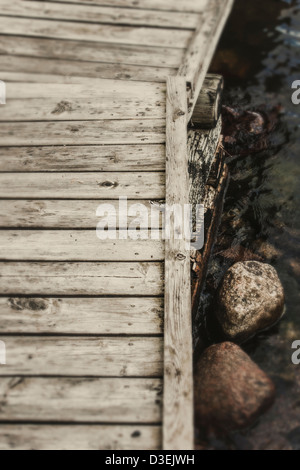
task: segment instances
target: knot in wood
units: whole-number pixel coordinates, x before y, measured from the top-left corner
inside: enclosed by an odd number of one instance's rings
[[[186,255],[182,253],[180,253],[180,252],[176,254],[176,259],[180,261],[182,261],[186,259]]]
[[[173,122],[175,122],[179,117],[180,119],[180,117],[185,115],[185,112],[183,110],[179,109],[177,109],[174,113],[173,118]]]

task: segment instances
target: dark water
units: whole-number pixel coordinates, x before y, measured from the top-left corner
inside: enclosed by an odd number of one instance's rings
[[[249,449],[300,449],[300,367],[291,363],[291,343],[300,338],[300,179],[300,107],[291,103],[291,83],[300,78],[300,0],[236,0],[233,13],[222,38],[211,71],[224,74],[226,86],[225,104],[249,110],[265,109],[266,114],[276,107],[273,130],[269,136],[265,150],[229,161],[231,179],[225,203],[225,209],[214,257],[212,261],[208,285],[217,285],[225,269],[234,262],[217,254],[221,248],[241,246],[252,256],[259,256],[264,261],[270,262],[277,270],[286,292],[286,317],[276,326],[243,346],[257,364],[270,375],[276,385],[277,395],[275,404],[250,430],[230,436],[227,442],[212,443],[212,448]],[[213,326],[206,325],[209,338],[213,342],[215,332]],[[209,305],[209,288],[203,295],[204,307]]]

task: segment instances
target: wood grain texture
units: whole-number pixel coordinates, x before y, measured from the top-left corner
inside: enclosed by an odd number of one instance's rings
[[[202,129],[212,129],[216,126],[221,114],[222,104],[222,94],[224,86],[224,81],[221,75],[208,74],[205,79],[193,112],[192,119],[193,126]]]
[[[115,72],[118,70],[121,78],[125,78],[122,69],[122,64],[143,66],[166,67],[174,67],[178,68],[184,56],[185,49],[144,46],[140,45],[112,44],[106,43],[104,47],[99,47],[99,43],[93,42],[50,39],[43,38],[19,37],[0,35],[0,49],[2,53],[12,56],[24,56],[30,59],[34,57],[52,59],[58,68],[59,66],[58,60],[78,61],[102,63],[109,64],[113,64]],[[83,73],[82,66],[78,67],[76,75]],[[100,71],[102,66],[99,63]]]
[[[159,47],[166,47],[184,49],[187,47],[192,34],[191,30],[176,30],[176,35],[172,29],[155,28],[139,26],[121,26],[105,24],[101,24],[79,23],[66,21],[60,22],[56,21],[13,17],[15,18],[0,16],[0,30],[2,34],[18,36],[71,40],[100,43],[105,45],[106,43],[150,46]]]
[[[164,261],[164,243],[161,232],[157,230],[156,234],[159,240],[150,239],[151,235],[148,230],[132,230],[124,233],[124,229],[121,233],[114,231],[116,239],[99,239],[95,230],[0,230],[0,259],[5,260],[61,261]],[[127,235],[127,239],[118,239]],[[104,235],[104,229],[100,232]]]
[[[59,172],[111,172],[115,171],[119,172],[158,171],[165,171],[165,144],[155,144],[147,145],[139,144],[118,145],[61,146],[14,147],[0,147],[0,172],[46,172],[50,171]]]
[[[77,334],[82,335],[86,334],[103,335],[140,335],[163,334],[163,299],[151,297],[137,298],[138,297],[126,298],[119,297],[109,298],[56,298],[0,297],[1,324],[0,329],[1,334],[9,333],[38,334]]]
[[[96,210],[100,204],[106,204],[108,211],[108,217],[112,216],[117,213],[125,215],[125,212],[119,211],[119,201],[109,200],[21,200],[2,200],[0,202],[0,209],[1,213],[0,224],[0,228],[58,228],[73,229],[77,228],[84,229],[95,229],[96,225],[99,220],[96,216]],[[128,212],[127,217],[117,217],[117,228],[128,228],[136,217],[136,212],[134,208],[138,209],[140,203],[144,205],[148,212],[148,218],[145,218],[145,223],[141,222],[141,229],[150,227],[157,229],[162,228],[162,213],[160,201],[138,200],[127,200]],[[157,214],[152,217],[151,214]]]
[[[153,120],[108,120],[65,122],[36,122],[32,123],[28,122],[2,123],[0,127],[0,146],[27,146],[52,145],[54,141],[56,145],[88,145],[121,144],[145,144],[149,143],[158,144],[165,142],[165,119],[157,119]]]
[[[59,120],[66,121],[105,120],[122,119],[163,119],[165,115],[165,86],[157,83],[149,83],[98,79],[84,84],[74,83],[70,84],[11,82],[7,83],[6,90],[7,104],[1,111],[0,119],[2,122],[9,121],[54,121]]]
[[[130,9],[89,4],[84,5],[80,4],[73,4],[71,8],[68,4],[53,3],[46,1],[38,2],[23,0],[14,0],[14,3],[7,0],[1,0],[1,14],[3,15],[24,17],[74,21],[93,23],[99,23],[123,25],[165,27],[183,29],[192,29],[196,28],[198,20],[198,16],[190,13],[171,11],[165,12],[161,10],[157,11],[131,8]]]
[[[212,165],[220,139],[222,124],[221,118],[220,117],[216,127],[210,130],[189,130],[188,135],[188,150],[189,162],[190,184],[190,191],[189,195],[190,203],[194,205],[203,203],[203,197],[206,183],[210,173]]]
[[[0,431],[1,450],[72,450],[76,451],[81,450],[131,450],[157,450],[161,448],[161,426],[155,425],[151,426],[143,425],[57,425],[31,425],[9,424],[1,424]]]
[[[205,236],[206,242],[201,252],[197,252],[193,265],[192,301],[192,312],[194,321],[197,322],[199,318],[199,301],[206,277],[210,257],[219,226],[222,214],[224,199],[228,182],[228,167],[222,163],[223,164],[217,165],[218,171],[215,180],[216,184],[214,186],[206,185],[203,200],[206,209],[205,218],[206,222],[205,227]],[[202,339],[198,338],[195,342],[197,355],[203,352],[204,345]]]
[[[193,449],[194,434],[193,423],[193,377],[192,364],[193,360],[192,347],[191,307],[190,263],[189,243],[184,239],[183,226],[175,226],[174,217],[170,226],[171,240],[166,240],[165,279],[164,367],[163,448],[169,450]],[[168,78],[167,85],[167,124],[166,163],[166,202],[168,206],[188,204],[189,183],[187,145],[187,103],[186,82],[184,78]],[[181,232],[182,240],[176,239],[175,228],[177,233]]]
[[[119,199],[119,196],[138,199],[140,198],[159,199],[164,198],[165,194],[165,188],[164,173],[157,172],[153,173],[107,173],[0,173],[0,197],[5,198],[20,198],[47,199],[51,198],[66,199]]]
[[[159,296],[163,294],[164,284],[163,268],[162,263],[74,263],[54,262],[50,263],[36,262],[1,262],[0,294],[5,295],[61,295],[65,296],[82,295],[105,296],[109,295],[140,296]]]
[[[107,5],[112,7],[135,8],[139,8],[143,10],[182,11],[180,12],[189,11],[199,13],[204,11],[208,4],[208,0],[197,0],[197,2],[191,0],[187,0],[184,2],[180,2],[177,0],[168,0],[168,3],[164,0],[57,0],[58,2],[82,4],[87,5],[87,4],[94,5]]]
[[[205,16],[205,21],[199,23],[199,25],[190,43],[185,57],[179,69],[178,75],[185,78],[191,90],[189,106],[189,119],[192,117],[193,111],[214,53],[225,24],[231,11],[234,0],[210,0],[209,7],[206,11]]]
[[[44,376],[63,376],[126,377],[162,377],[163,349],[162,338],[152,337],[70,337],[26,337],[2,336],[1,339],[5,342],[7,353],[7,362],[5,367],[0,368],[0,376],[7,375],[13,376],[17,375]]]
[[[115,80],[100,79],[94,80],[90,79],[85,83],[72,83],[72,85],[60,83],[47,83],[47,85],[37,82],[33,83],[27,82],[11,83],[7,84],[7,97],[11,99],[36,99],[40,98],[44,99],[49,98],[64,99],[67,97],[71,99],[78,97],[88,100],[121,100],[127,99],[129,101],[135,99],[149,99],[153,101],[157,100],[161,100],[163,105],[165,101],[166,88],[164,84],[141,82],[134,83],[125,80],[121,81]],[[109,102],[105,102],[106,108]]]
[[[204,11],[209,4],[209,0],[197,0],[197,3],[193,0],[185,0],[184,2],[180,2],[176,0],[110,0],[57,0],[58,2],[82,4],[99,5],[105,5],[113,7],[118,7],[150,10],[175,11],[185,12],[188,11],[199,13]]]
[[[44,98],[26,100],[20,99],[10,99],[5,107],[1,111],[0,122],[45,121],[77,121],[81,120],[88,121],[93,121],[99,119],[160,119],[164,117],[165,112],[163,103],[157,102],[153,100],[147,101],[131,100],[127,101],[127,97],[118,101],[113,101],[113,98],[108,96],[100,101],[87,101],[86,99],[74,98],[69,98],[67,93],[65,99],[50,99]]]
[[[167,76],[176,75],[177,71],[176,68],[152,66],[123,64],[121,63],[115,64],[111,63],[91,62],[76,60],[53,60],[50,58],[25,57],[18,55],[1,55],[1,76],[3,80],[7,82],[20,81],[54,83],[72,83],[72,81],[82,83],[87,80],[100,78],[105,79],[113,79],[139,81],[159,82],[164,83]]]
[[[161,422],[161,405],[162,381],[158,379],[94,378],[50,378],[2,377],[0,383],[0,394],[2,405],[0,413],[0,421],[38,422],[97,423],[151,423],[155,424]]]

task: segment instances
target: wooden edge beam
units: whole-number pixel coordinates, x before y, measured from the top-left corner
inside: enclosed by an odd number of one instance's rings
[[[192,450],[194,446],[193,386],[193,362],[192,339],[191,303],[190,251],[183,236],[181,241],[174,238],[174,229],[175,221],[171,220],[170,232],[171,236],[170,240],[166,240],[165,273],[165,309],[164,336],[165,340],[164,351],[164,397],[163,420],[163,450]],[[167,81],[166,138],[166,203],[168,207],[177,204],[183,206],[189,203],[189,185],[187,139],[187,100],[186,81],[184,77],[169,77]]]
[[[234,0],[210,0],[210,4],[205,17],[200,23],[190,43],[184,59],[177,75],[185,78],[189,92],[188,121],[191,119],[200,91],[203,85],[206,74],[209,67],[222,32],[233,6]]]
[[[223,207],[224,195],[227,187],[229,174],[227,165],[224,162],[224,155],[222,155],[223,151],[221,150],[219,154],[217,154],[216,171],[217,175],[206,186],[203,201],[206,210],[205,219],[205,240],[206,240],[204,248],[200,251],[196,252],[193,262],[192,269],[193,274],[192,285],[192,319],[196,318],[199,306],[199,300],[206,276],[210,257],[221,218]]]

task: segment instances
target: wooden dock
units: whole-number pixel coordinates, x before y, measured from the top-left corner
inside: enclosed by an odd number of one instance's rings
[[[120,196],[128,198],[128,205],[142,203],[150,209],[155,204],[188,204],[190,190],[188,142],[188,125],[219,38],[234,0],[66,0],[60,1],[0,0],[0,79],[6,83],[6,105],[0,106],[0,196],[1,214],[0,339],[6,344],[7,364],[0,367],[0,449],[194,449],[191,303],[191,273],[190,252],[184,240],[175,239],[99,240],[96,235],[97,207],[105,203],[116,207]],[[120,223],[119,232],[128,228]]]

